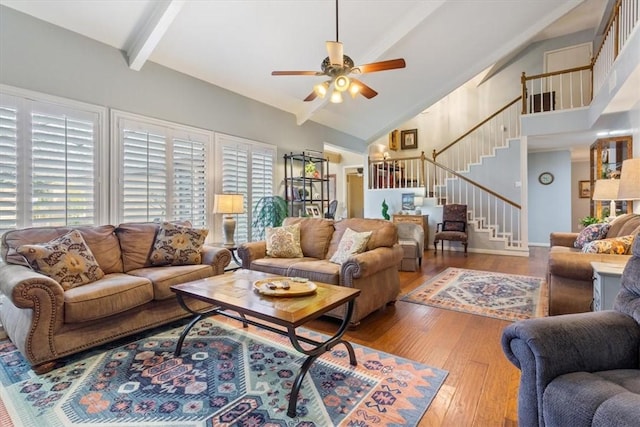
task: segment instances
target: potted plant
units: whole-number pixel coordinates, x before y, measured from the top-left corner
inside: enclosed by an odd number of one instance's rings
[[[283,221],[288,215],[288,205],[285,199],[279,196],[263,196],[257,203],[253,211],[252,236],[254,241],[264,240],[265,236],[266,227],[277,227],[281,226]]]
[[[587,227],[589,225],[598,223],[602,222],[601,220],[595,217],[590,216],[586,216],[586,217],[580,219],[579,221],[580,223],[583,227]]]

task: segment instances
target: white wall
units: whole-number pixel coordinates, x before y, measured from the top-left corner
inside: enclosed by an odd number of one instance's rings
[[[556,231],[571,231],[571,203],[567,203],[572,198],[571,179],[571,160],[569,151],[555,151],[551,152],[532,153],[528,154],[528,174],[529,238],[530,245],[543,246],[548,246],[550,233]],[[538,180],[539,175],[544,172],[551,172],[554,176],[554,181],[549,185],[540,184]]]

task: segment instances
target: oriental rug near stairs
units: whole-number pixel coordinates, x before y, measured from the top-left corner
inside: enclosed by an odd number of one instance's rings
[[[447,376],[447,372],[392,355],[354,344],[358,365],[351,367],[344,346],[338,345],[315,361],[305,379],[299,395],[296,418],[286,416],[289,390],[301,363],[301,354],[292,349],[287,338],[252,327],[244,330],[238,322],[209,318],[201,321],[191,330],[180,357],[173,357],[173,351],[183,326],[175,325],[104,347],[99,350],[70,357],[58,368],[44,375],[36,376],[9,340],[0,340],[0,425],[4,427],[95,426],[175,427],[184,426],[289,426],[294,427],[331,426],[416,426]],[[317,340],[320,335],[307,331],[306,335]]]
[[[546,316],[548,312],[548,292],[546,282],[543,278],[455,268],[448,268],[400,299],[404,301],[512,321]]]

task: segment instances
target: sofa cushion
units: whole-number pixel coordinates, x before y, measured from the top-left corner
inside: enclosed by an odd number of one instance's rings
[[[278,258],[300,258],[304,256],[300,244],[300,225],[298,224],[279,227],[266,227],[266,252],[267,256]]]
[[[293,265],[300,262],[306,261],[317,262],[318,258],[273,258],[268,257],[264,258],[259,258],[253,261],[250,266],[251,270],[259,271],[274,274],[280,276],[288,276],[289,269]]]
[[[343,234],[349,228],[357,232],[372,231],[371,237],[367,243],[367,251],[375,249],[379,247],[391,247],[398,242],[397,230],[396,226],[392,222],[380,219],[349,218],[338,221],[334,223],[335,231],[332,237],[328,252],[326,258],[330,259],[337,250]]]
[[[105,275],[102,279],[95,282],[71,289],[64,294],[64,323],[76,323],[94,320],[112,316],[145,304],[153,299],[153,288],[151,282],[145,278],[119,273]]]
[[[309,257],[325,259],[334,231],[334,221],[329,219],[311,218],[289,217],[284,220],[283,225],[287,225],[300,224],[300,246],[305,257]]]
[[[627,236],[617,237],[598,240],[593,241],[586,244],[582,247],[582,253],[598,253],[622,255],[629,254],[635,237],[634,235],[629,235]]]
[[[80,231],[87,245],[92,252],[101,269],[107,274],[112,273],[123,272],[122,260],[119,241],[114,232],[115,227],[111,225],[101,225],[103,226],[63,227],[35,227],[8,231],[2,237],[2,256],[8,263],[29,266],[25,259],[15,251],[16,247],[26,244],[37,244],[50,241],[75,229]]]
[[[210,277],[214,275],[213,266],[202,264],[194,265],[172,266],[162,266],[152,267],[130,270],[127,274],[148,279],[153,285],[153,300],[162,300],[170,298],[175,298],[175,293],[171,291],[170,286]]]
[[[156,235],[150,259],[151,264],[155,266],[168,265],[174,266],[200,264],[202,260],[202,256],[201,251],[208,233],[208,229],[197,229],[167,222],[163,222]]]
[[[370,231],[362,232],[358,233],[347,227],[339,243],[337,250],[331,258],[330,261],[334,263],[341,264],[345,262],[350,256],[364,252],[369,239],[370,239],[372,232]]]
[[[591,224],[581,230],[576,239],[573,246],[576,248],[583,248],[584,245],[595,240],[597,240],[605,238],[611,226],[609,223],[597,223],[595,224]]]
[[[88,247],[79,231],[73,230],[64,235],[45,243],[19,246],[16,250],[17,253],[24,256],[34,270],[55,280],[66,290],[101,279],[104,275],[91,251]]]
[[[286,276],[293,277],[304,277],[312,281],[336,285],[340,285],[340,272],[341,266],[337,264],[333,263],[328,260],[303,260],[290,265]]]
[[[611,226],[608,232],[606,237],[609,238],[623,236],[632,234],[636,234],[640,229],[640,214],[624,214],[617,217],[611,221]]]

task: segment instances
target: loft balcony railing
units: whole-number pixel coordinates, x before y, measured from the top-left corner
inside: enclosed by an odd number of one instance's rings
[[[590,64],[570,69],[528,76],[523,72],[521,77],[522,95],[522,114],[528,114],[584,107],[590,105],[594,94],[600,90],[608,77],[615,61],[640,19],[640,0],[617,0],[612,11],[605,30],[603,39]]]

